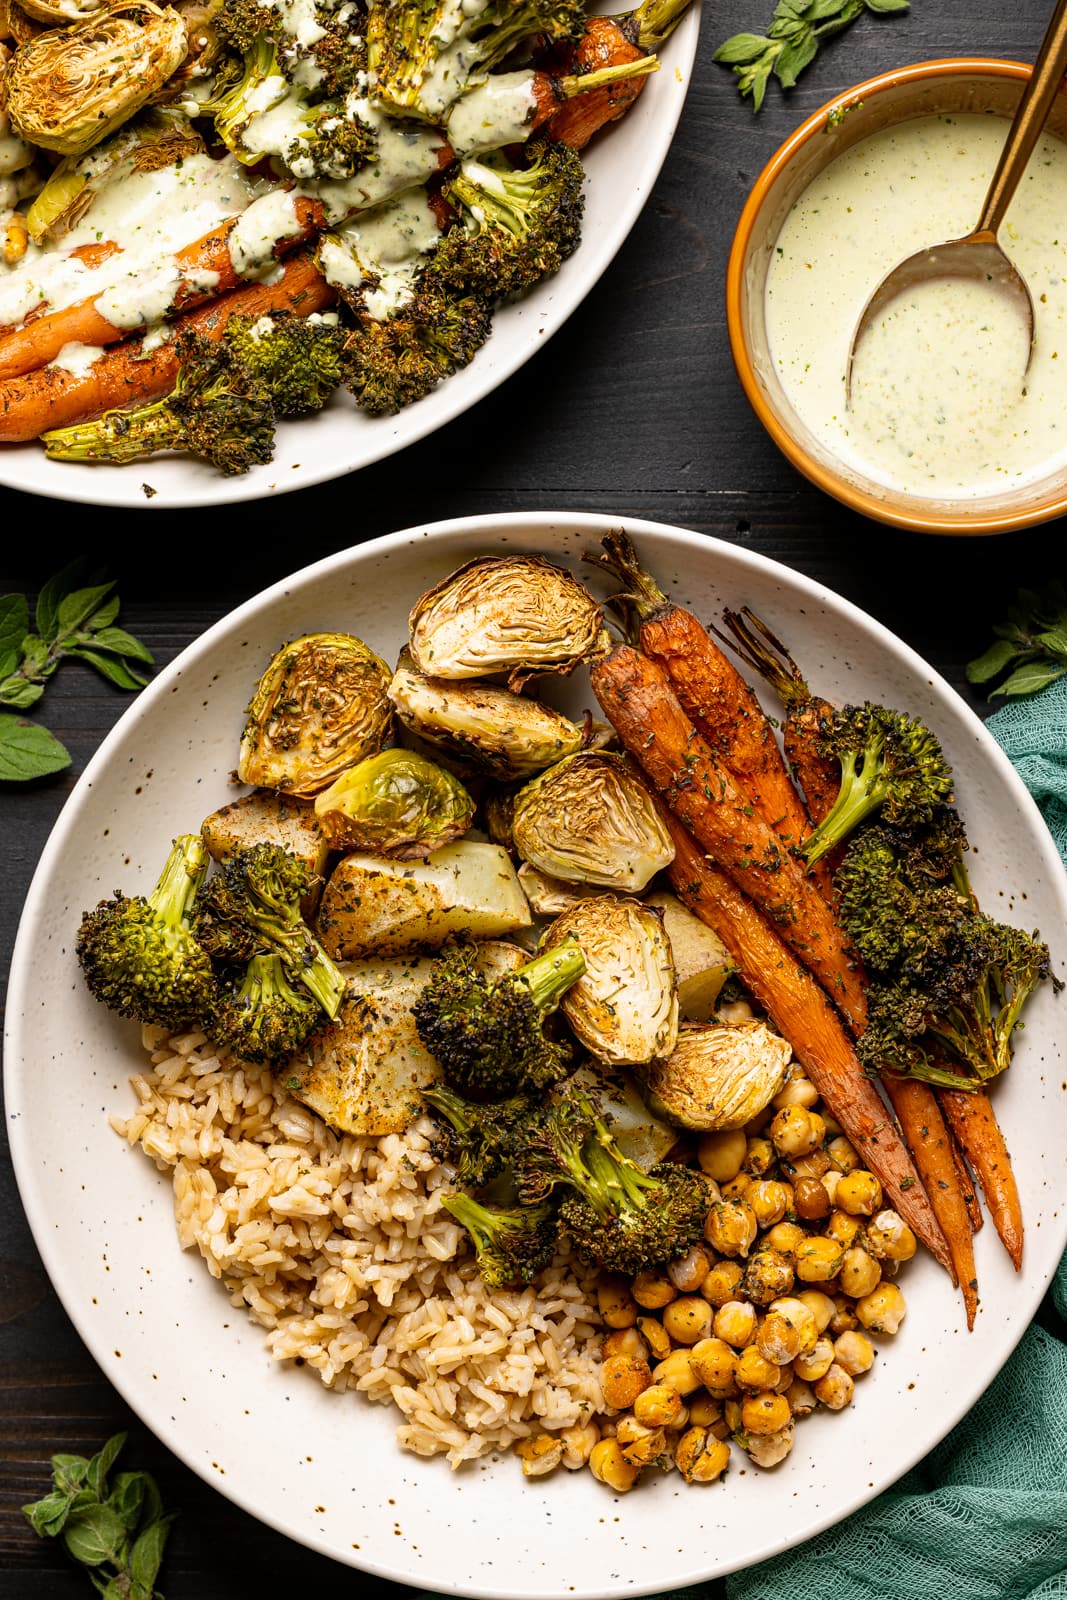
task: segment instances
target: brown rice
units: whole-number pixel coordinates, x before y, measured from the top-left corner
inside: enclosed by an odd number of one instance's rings
[[[267,1068],[255,1068],[215,1052],[200,1032],[168,1038],[164,1030],[147,1027],[142,1031],[152,1068],[131,1080],[139,1105],[130,1117],[112,1117],[114,1129],[172,1175],[178,1238],[183,1249],[196,1248],[231,1300],[267,1330],[267,1347],[279,1361],[301,1361],[334,1390],[355,1389],[377,1403],[394,1403],[403,1415],[396,1434],[402,1447],[424,1456],[445,1453],[453,1467],[538,1432],[576,1427],[601,1408],[595,1275],[561,1255],[532,1285],[514,1292],[486,1292],[462,1229],[440,1205],[452,1176],[429,1151],[429,1122],[420,1119],[403,1134],[374,1139],[337,1134],[292,1097]]]

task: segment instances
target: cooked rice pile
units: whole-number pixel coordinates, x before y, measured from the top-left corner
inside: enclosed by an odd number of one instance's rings
[[[526,1289],[490,1294],[484,1289],[463,1230],[440,1205],[451,1177],[428,1150],[428,1121],[380,1140],[336,1134],[290,1096],[269,1072],[214,1053],[200,1032],[171,1038],[158,1028],[143,1029],[153,1069],[131,1080],[140,1105],[129,1118],[111,1118],[116,1131],[173,1174],[176,1220],[182,1248],[196,1247],[231,1299],[268,1330],[267,1347],[279,1360],[301,1360],[333,1389],[355,1388],[378,1403],[394,1402],[403,1414],[398,1442],[423,1456],[445,1452],[453,1467],[544,1429],[567,1429],[601,1408],[598,1353],[599,1323],[592,1275],[561,1257]]]

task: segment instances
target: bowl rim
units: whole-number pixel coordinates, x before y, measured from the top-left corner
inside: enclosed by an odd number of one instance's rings
[[[908,531],[949,536],[977,536],[1004,533],[1046,522],[1067,513],[1067,485],[1059,492],[1024,511],[980,511],[981,501],[964,502],[965,509],[955,513],[908,513],[899,501],[891,502],[868,493],[814,459],[786,428],[769,405],[756,374],[745,337],[742,310],[746,258],[756,221],[772,187],[802,146],[826,128],[829,119],[890,88],[932,79],[981,74],[1020,82],[1030,75],[1031,66],[1004,58],[961,56],[931,59],[892,69],[845,89],[806,118],[770,157],[753,184],[737,223],[728,259],[725,286],[726,322],[731,351],[740,382],[761,424],[790,463],[818,488],[857,513]]]

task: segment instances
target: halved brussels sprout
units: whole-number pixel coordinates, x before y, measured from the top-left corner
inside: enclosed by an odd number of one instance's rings
[[[59,26],[79,21],[97,14],[106,7],[107,0],[19,0],[22,10],[35,19],[49,26]]]
[[[790,1043],[757,1018],[732,1024],[714,1023],[682,1027],[674,1050],[666,1057],[652,1061],[643,1076],[650,1108],[679,1126],[700,1131],[726,1131],[740,1129],[768,1105],[785,1081],[792,1054]]]
[[[163,85],[187,55],[186,24],[176,11],[142,0],[127,4],[119,0],[70,27],[49,29],[19,47],[5,71],[7,112],[14,131],[32,144],[66,155],[80,155],[102,140],[134,114]]]
[[[387,666],[359,637],[340,633],[307,634],[285,644],[275,655],[259,681],[250,704],[236,768],[242,782],[311,797],[331,784],[344,770],[381,749],[391,729],[392,709],[386,693],[391,673]]]
[[[465,564],[418,599],[409,616],[410,650],[417,669],[440,678],[459,679],[507,674],[512,688],[518,688],[529,676],[543,672],[566,673],[611,645],[597,601],[571,573],[540,556],[482,557]]]
[[[602,892],[599,886],[568,882],[548,876],[527,862],[523,862],[518,869],[518,878],[535,916],[556,916],[590,895],[596,895]]]
[[[331,847],[344,850],[356,849],[398,859],[420,858],[462,836],[469,829],[474,813],[474,801],[456,777],[416,753],[401,749],[387,749],[350,767],[315,798],[314,807]]]
[[[674,845],[646,786],[621,755],[600,751],[581,752],[556,764],[527,784],[516,797],[513,816],[513,838],[522,858],[549,876],[568,881],[588,882],[619,890],[637,892],[674,859]]]
[[[503,780],[527,778],[565,756],[581,750],[584,730],[551,708],[501,687],[483,684],[474,685],[425,676],[402,661],[390,682],[389,695],[400,721],[424,741],[452,753],[472,769]]]
[[[672,1053],[678,1037],[678,1007],[673,957],[660,915],[637,899],[600,894],[584,900],[560,915],[545,933],[541,947],[550,949],[570,934],[577,938],[586,962],[585,974],[565,993],[559,1005],[576,1037],[596,1059],[614,1065],[641,1064]]]

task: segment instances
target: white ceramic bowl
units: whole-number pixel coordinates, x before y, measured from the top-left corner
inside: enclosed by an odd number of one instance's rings
[[[883,1490],[937,1442],[991,1382],[1032,1318],[1067,1240],[1062,1194],[1067,1125],[1061,1010],[1048,987],[1031,1006],[1015,1063],[995,1094],[1020,1182],[1028,1232],[1022,1274],[1015,1275],[990,1225],[976,1239],[982,1310],[968,1335],[959,1297],[929,1257],[903,1269],[909,1317],[857,1388],[853,1409],[804,1421],[791,1457],[774,1472],[732,1470],[720,1486],[688,1488],[674,1475],[651,1478],[621,1500],[585,1473],[525,1481],[513,1457],[452,1473],[444,1462],[403,1455],[393,1441],[394,1415],[351,1394],[328,1393],[311,1372],[282,1367],[267,1356],[261,1331],[235,1311],[198,1259],[177,1248],[170,1182],[110,1130],[107,1115],[133,1107],[127,1077],[143,1064],[136,1031],[92,1000],[79,976],[71,946],[81,911],[115,888],[149,887],[169,842],[225,799],[251,681],[282,639],[306,628],[349,628],[395,658],[413,597],[466,558],[484,552],[536,551],[574,563],[613,523],[595,515],[535,514],[418,526],[325,559],[238,608],[180,655],[133,703],[81,777],[46,847],[23,912],[11,977],[5,1076],[10,1144],[18,1182],[38,1247],[63,1303],[102,1371],[165,1444],[221,1492],[272,1527],[340,1561],[415,1587],[507,1600],[659,1593],[749,1564],[812,1536]],[[1064,969],[1067,879],[1037,809],[984,726],[932,669],[878,623],[816,583],[768,560],[678,528],[633,521],[626,526],[663,587],[706,619],[747,602],[786,640],[821,693],[888,700],[929,719],[957,773],[959,801],[975,844],[975,887],[1000,914],[1042,929]],[[583,685],[571,682],[572,706],[584,704]]]

